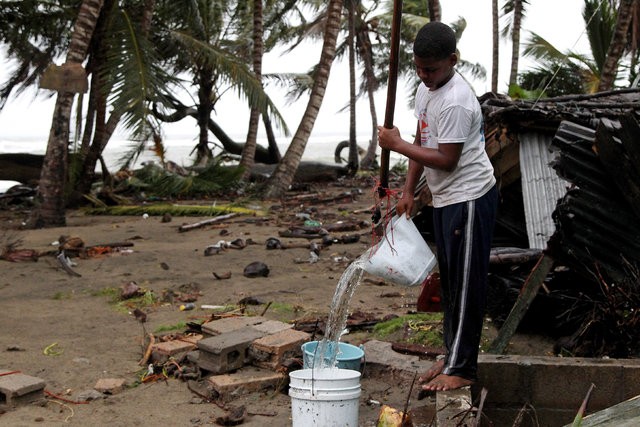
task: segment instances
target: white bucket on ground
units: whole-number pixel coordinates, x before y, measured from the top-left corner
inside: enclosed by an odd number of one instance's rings
[[[354,370],[334,368],[327,368],[323,369],[304,369],[290,372],[289,395],[291,399],[293,427],[307,427],[311,426],[332,427],[355,427],[359,425],[359,400],[361,392],[360,383],[360,372]]]

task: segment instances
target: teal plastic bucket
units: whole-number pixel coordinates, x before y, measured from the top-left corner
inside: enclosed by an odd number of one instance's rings
[[[360,347],[348,343],[338,342],[338,351],[336,359],[336,367],[340,369],[345,369],[361,371],[361,366],[364,355],[364,350]],[[320,366],[315,357],[318,356],[316,353],[319,341],[310,341],[302,345],[303,359],[303,369],[309,369]],[[337,342],[328,342],[325,349],[325,353],[324,358],[327,365]]]

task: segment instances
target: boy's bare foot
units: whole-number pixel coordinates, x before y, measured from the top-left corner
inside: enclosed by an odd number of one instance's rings
[[[428,383],[422,386],[422,390],[437,391],[444,391],[458,389],[463,387],[468,386],[474,383],[474,381],[458,376],[454,376],[443,374],[438,375]]]
[[[444,359],[435,361],[430,368],[423,375],[419,377],[418,382],[423,383],[428,382],[440,375],[444,368]]]

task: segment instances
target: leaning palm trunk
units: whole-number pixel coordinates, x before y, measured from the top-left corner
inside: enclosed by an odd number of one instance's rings
[[[56,100],[48,142],[39,183],[37,198],[37,204],[31,214],[28,225],[33,228],[60,226],[66,225],[65,212],[65,198],[64,191],[67,178],[69,132],[71,111],[73,103],[74,94],[66,91],[60,91]],[[95,26],[103,4],[103,0],[83,0],[73,31],[66,62],[70,64],[81,64],[85,59]]]
[[[376,89],[376,84],[372,61],[371,43],[367,33],[364,31],[358,31],[358,38],[360,50],[360,55],[364,63],[364,72],[366,80],[366,88],[369,102],[369,106],[372,123],[372,133],[366,153],[360,163],[360,167],[365,170],[372,169],[375,161],[378,144],[377,137],[377,116],[375,104],[374,93]]]
[[[509,88],[517,83],[517,78],[519,59],[520,41],[520,37],[522,14],[522,0],[514,0],[513,22],[512,29],[512,53],[510,74],[509,81]]]
[[[429,15],[430,21],[441,21],[441,6],[439,0],[430,0],[428,1],[428,5]]]
[[[627,36],[629,31],[629,27],[633,16],[632,10],[637,0],[621,0],[618,11],[615,32],[608,49],[599,84],[598,91],[612,90],[617,74],[618,65],[627,43]]]
[[[355,175],[358,169],[358,149],[356,137],[356,84],[355,61],[355,0],[348,0],[348,41],[349,45],[348,52],[349,58],[350,90],[350,103],[349,148],[349,156],[348,169],[350,174]]]
[[[257,81],[262,81],[262,72],[263,40],[263,31],[262,0],[254,0],[253,21],[253,68]],[[251,107],[250,118],[247,139],[243,148],[240,164],[244,169],[243,178],[248,179],[251,173],[251,169],[254,164],[257,139],[257,132],[260,116],[260,110],[256,107]]]
[[[492,58],[491,90],[494,94],[498,92],[499,59],[499,13],[498,0],[492,0],[492,48],[493,46]]]
[[[265,195],[268,198],[278,198],[283,196],[292,183],[307,142],[312,130],[324,97],[332,63],[335,57],[335,52],[337,37],[340,27],[342,0],[330,0],[328,7],[328,18],[326,23],[323,46],[319,65],[316,73],[309,101],[298,128],[283,158],[270,178]]]

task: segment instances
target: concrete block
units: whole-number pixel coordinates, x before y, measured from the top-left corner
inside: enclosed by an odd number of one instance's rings
[[[520,405],[524,402],[531,402],[532,397],[531,382],[535,370],[533,362],[527,358],[523,359],[519,356],[484,355],[479,355],[478,364],[478,382],[472,388],[476,395],[475,388],[478,394],[483,387],[487,389],[490,396],[490,400],[498,405]]]
[[[287,329],[276,333],[259,338],[252,343],[249,348],[249,352],[252,359],[252,363],[257,366],[270,369],[277,369],[286,359],[293,358],[302,358],[302,354],[301,345],[310,339],[310,334],[305,332],[292,329]]]
[[[14,371],[0,370],[0,409],[14,408],[20,405],[25,405],[44,398],[44,394],[45,382],[41,379]]]
[[[293,325],[283,322],[275,320],[267,320],[263,322],[256,324],[251,327],[266,334],[274,334],[280,332],[284,330],[293,329]]]
[[[223,318],[208,322],[202,324],[202,331],[205,337],[221,335],[226,333],[235,331],[259,324],[263,323],[269,319],[259,316],[236,316],[232,317]]]
[[[624,361],[623,370],[623,374],[622,395],[623,399],[628,399],[640,395],[640,359],[630,359]]]
[[[171,357],[178,359],[185,355],[187,353],[197,348],[197,341],[193,337],[188,340],[174,340],[156,343],[152,347],[152,360],[156,363],[164,363]]]
[[[255,367],[247,366],[231,374],[217,375],[211,376],[206,379],[207,384],[214,392],[218,399],[228,402],[240,396],[255,392],[272,391],[280,390],[288,384],[288,377],[285,373],[280,373],[269,370],[263,370]]]
[[[370,340],[363,344],[365,356],[365,362],[363,370],[363,377],[378,377],[391,380],[406,381],[412,381],[416,373],[419,375],[427,370],[432,365],[434,361],[426,360],[421,360],[418,356],[406,355],[393,351],[391,343],[375,340]]]
[[[196,343],[199,350],[198,363],[199,367],[215,374],[221,374],[233,371],[240,368],[251,361],[249,353],[249,346],[255,340],[265,335],[263,333],[249,327],[244,329],[236,330],[235,332],[204,338]]]
[[[565,358],[561,364],[559,360],[551,361],[537,361],[535,372],[531,380],[532,396],[531,401],[540,407],[562,409],[579,408],[592,383],[596,386],[591,395],[589,402],[589,409],[594,410],[602,409],[623,400],[621,387],[623,374],[621,365],[613,360],[573,358]]]
[[[555,357],[481,354],[479,358],[479,380],[473,387],[475,395],[483,387],[488,390],[488,404],[493,407],[516,408],[528,403],[536,408],[537,413],[548,412],[550,416],[567,413],[575,415],[592,383],[596,386],[591,395],[588,407],[589,411],[598,411],[640,394],[640,361],[616,359],[566,358]]]

